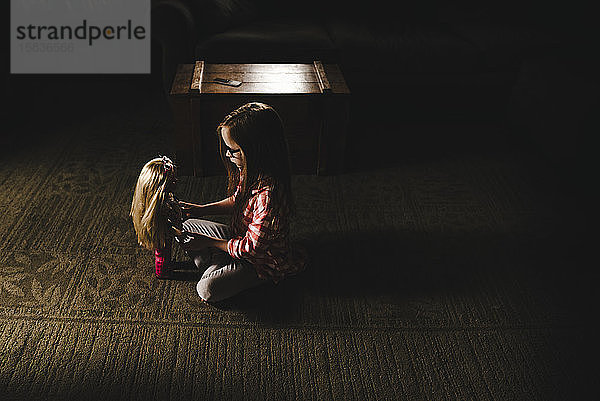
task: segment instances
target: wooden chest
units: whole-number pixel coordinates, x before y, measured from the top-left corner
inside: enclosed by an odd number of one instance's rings
[[[292,174],[335,174],[343,171],[349,108],[349,90],[337,64],[321,64],[318,60],[311,64],[212,64],[197,60],[196,64],[179,64],[169,97],[175,121],[175,136],[176,160],[180,174],[200,176],[225,174],[225,169],[218,154],[218,139],[216,128],[225,116],[234,109],[250,101],[264,102],[274,107],[283,120],[290,153]],[[224,78],[243,82],[238,88],[214,82],[214,78]]]

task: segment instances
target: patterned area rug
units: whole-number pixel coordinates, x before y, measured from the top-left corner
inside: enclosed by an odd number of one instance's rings
[[[135,181],[142,165],[153,156],[174,152],[169,139],[174,127],[163,106],[148,102],[145,107],[128,107],[90,115],[81,121],[48,127],[36,141],[3,156],[0,166],[0,323],[0,399],[257,399],[374,400],[389,399],[566,400],[583,391],[586,381],[582,352],[591,332],[579,304],[586,285],[577,279],[584,268],[573,251],[578,236],[562,216],[564,207],[552,189],[539,182],[531,164],[510,153],[446,157],[348,173],[334,177],[294,176],[293,183],[298,210],[292,229],[294,240],[304,243],[313,257],[307,272],[282,284],[253,289],[217,306],[202,303],[194,291],[199,273],[190,268],[176,280],[161,281],[154,279],[151,253],[137,247],[128,213]],[[181,177],[178,198],[202,203],[221,199],[225,193],[224,177]],[[182,251],[174,248],[176,259],[186,261]]]

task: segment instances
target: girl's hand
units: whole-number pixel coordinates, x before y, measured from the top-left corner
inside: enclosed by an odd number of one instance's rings
[[[182,211],[184,219],[187,218],[197,218],[203,216],[202,210],[202,206],[200,205],[195,204],[182,201],[179,201],[178,203]]]
[[[186,233],[190,239],[180,244],[182,248],[186,251],[199,251],[209,247],[213,246],[216,240],[214,238],[206,236],[202,234],[192,233],[186,232]]]

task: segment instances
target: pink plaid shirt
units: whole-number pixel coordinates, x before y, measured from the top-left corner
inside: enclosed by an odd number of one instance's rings
[[[296,250],[292,251],[289,245],[288,236],[289,226],[280,227],[277,231],[272,225],[273,219],[271,189],[267,186],[252,191],[252,195],[249,199],[243,212],[243,217],[238,227],[231,227],[234,237],[228,241],[227,248],[230,255],[237,259],[244,259],[253,264],[259,277],[266,279],[270,278],[276,283],[286,276],[291,275],[303,270],[305,261],[303,257]],[[234,202],[239,193],[242,184],[238,184],[237,189],[233,197]]]

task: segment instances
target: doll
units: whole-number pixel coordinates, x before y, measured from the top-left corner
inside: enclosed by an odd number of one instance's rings
[[[155,262],[155,277],[160,278],[167,278],[172,269],[171,258],[172,238],[183,235],[183,224],[182,212],[178,201],[174,195],[177,180],[176,167],[168,157],[162,156],[151,160],[144,165],[139,176],[134,192],[130,213],[139,244],[143,247],[154,252]]]

